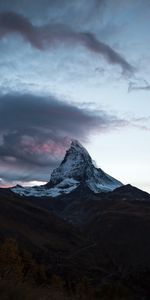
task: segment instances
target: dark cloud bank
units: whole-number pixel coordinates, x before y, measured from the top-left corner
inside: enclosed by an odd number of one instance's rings
[[[76,138],[83,142],[94,132],[100,133],[125,126],[129,123],[125,120],[117,117],[108,113],[103,110],[97,112],[79,108],[73,105],[68,104],[53,97],[46,98],[29,95],[6,95],[0,97],[0,178],[11,181],[12,180],[22,180],[26,181],[35,180],[48,180],[50,172],[60,161],[64,154],[70,138]]]
[[[98,40],[96,36],[93,33],[89,32],[76,31],[69,27],[65,25],[61,24],[48,24],[44,26],[39,27],[32,24],[29,19],[17,13],[13,12],[2,12],[0,15],[0,39],[10,34],[14,33],[18,33],[34,47],[42,51],[50,49],[52,47],[57,46],[64,43],[67,43],[73,46],[82,45],[92,52],[101,55],[111,64],[115,64],[120,66],[124,71],[129,73],[133,73],[134,71],[133,67],[118,53],[106,44]]]

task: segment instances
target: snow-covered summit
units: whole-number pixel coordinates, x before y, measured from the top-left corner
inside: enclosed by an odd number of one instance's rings
[[[70,147],[67,151],[65,156],[62,162],[58,168],[57,168],[52,172],[50,181],[47,186],[54,186],[58,184],[65,179],[71,179],[71,178],[75,180],[80,184],[82,183],[86,183],[89,188],[96,193],[103,191],[110,191],[122,185],[122,183],[108,175],[101,169],[95,167],[89,154],[85,148],[77,141],[73,140]]]
[[[50,185],[55,185],[67,178],[72,178],[80,182],[84,181],[84,179],[87,167],[92,164],[92,160],[87,151],[78,141],[74,140],[73,140],[71,144],[69,149],[66,152],[66,154],[64,158],[59,167],[54,170],[51,175],[50,181]]]
[[[122,186],[122,183],[107,174],[101,169],[95,167],[89,154],[85,148],[76,140],[72,140],[71,144],[69,148],[66,152],[65,156],[59,167],[53,170],[50,180],[45,186],[40,187],[27,188],[29,189],[23,188],[13,188],[12,190],[17,193],[28,196],[50,196],[55,197],[66,193],[66,194],[71,192],[75,189],[80,185],[84,184],[89,188],[95,193],[106,192],[111,191],[118,187]]]

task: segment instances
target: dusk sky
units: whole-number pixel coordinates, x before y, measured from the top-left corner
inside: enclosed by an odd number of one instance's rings
[[[150,193],[150,36],[149,32],[150,24],[150,0],[21,0],[0,0],[0,186],[5,187],[17,184],[28,185],[44,183],[49,180],[52,169],[56,167],[62,159],[71,139],[78,139],[87,149],[98,167],[124,183],[130,183]]]

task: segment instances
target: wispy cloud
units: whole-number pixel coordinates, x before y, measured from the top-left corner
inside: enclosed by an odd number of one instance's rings
[[[123,70],[130,73],[134,72],[133,66],[123,57],[117,52],[108,45],[98,40],[96,36],[92,32],[76,31],[72,29],[68,26],[61,24],[48,24],[45,26],[38,27],[33,25],[28,18],[24,17],[24,16],[14,12],[5,12],[0,14],[0,37],[2,38],[7,35],[14,33],[18,33],[34,47],[42,51],[47,50],[53,47],[57,47],[64,43],[68,43],[72,46],[82,45],[92,52],[102,56],[106,59],[108,63],[113,64],[119,65]]]
[[[138,129],[143,130],[147,132],[150,132],[150,116],[146,116],[144,117],[138,117],[138,118],[136,117],[132,118],[131,123],[132,127],[134,127]]]
[[[128,89],[128,93],[135,91],[139,91],[142,90],[146,91],[150,91],[150,86],[149,82],[144,79],[142,79],[142,86],[141,83],[141,79],[137,80],[135,81],[137,82],[129,82]]]

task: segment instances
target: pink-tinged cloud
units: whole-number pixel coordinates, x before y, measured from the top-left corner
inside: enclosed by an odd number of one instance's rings
[[[60,143],[50,140],[52,141],[49,141],[41,143],[32,137],[30,136],[22,136],[21,143],[20,143],[24,150],[24,151],[29,153],[33,155],[35,154],[38,155],[48,155],[48,156],[52,155],[56,158],[58,159],[64,155],[66,147],[65,138],[64,139],[64,143]]]
[[[98,111],[94,111],[77,107],[61,100],[61,101],[51,96],[47,98],[30,95],[7,95],[3,96],[0,96],[0,135],[1,139],[0,150],[0,177],[5,179],[6,181],[17,180],[26,181],[36,180],[45,181],[49,179],[51,170],[57,166],[63,158],[67,147],[71,139],[74,138],[82,141],[87,141],[90,135],[96,132],[100,134],[112,130],[118,129],[128,125],[126,120],[110,114],[103,110]]]

